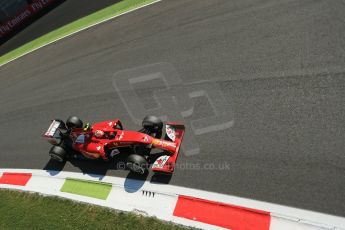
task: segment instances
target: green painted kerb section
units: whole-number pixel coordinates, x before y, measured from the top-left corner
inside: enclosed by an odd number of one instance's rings
[[[40,47],[50,43],[56,40],[69,35],[77,31],[82,30],[102,21],[105,21],[109,19],[119,15],[143,6],[158,1],[156,0],[124,0],[80,19],[64,26],[55,30],[24,45],[0,57],[0,66],[6,63],[19,57],[24,54],[32,51]]]
[[[106,200],[112,188],[112,185],[108,183],[100,182],[70,178],[66,178],[66,179],[60,191],[63,192],[75,194],[85,196]]]

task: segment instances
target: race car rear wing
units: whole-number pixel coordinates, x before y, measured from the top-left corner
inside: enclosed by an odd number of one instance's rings
[[[171,122],[166,124],[166,136],[165,140],[159,140],[162,142],[158,144],[164,145],[170,150],[169,153],[171,154],[164,155],[159,157],[153,164],[151,169],[155,172],[161,173],[165,173],[169,174],[173,173],[176,163],[178,157],[179,151],[181,145],[185,130],[185,126],[181,124]]]
[[[59,120],[52,120],[52,122],[48,129],[43,136],[47,141],[53,145],[59,145],[61,142],[62,141],[61,132],[59,128],[66,128],[63,126],[65,126],[63,122]]]

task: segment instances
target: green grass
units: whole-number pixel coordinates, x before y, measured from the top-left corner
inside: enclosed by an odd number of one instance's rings
[[[112,185],[107,183],[101,182],[92,181],[80,180],[69,178],[67,178],[64,183],[61,189],[62,192],[64,192],[76,194],[95,198],[106,200],[112,188]]]
[[[160,229],[164,230],[173,229],[187,229],[180,226],[161,221],[155,218],[150,218],[128,213],[120,212],[112,209],[80,203],[65,199],[54,197],[46,197],[36,194],[31,193],[0,189],[0,229],[4,230],[9,229],[36,229],[76,229],[116,229],[120,230],[125,229]]]
[[[101,21],[105,20],[120,14],[141,6],[156,1],[154,0],[124,0],[120,2],[110,6],[78,20],[73,22],[53,31],[34,40],[6,54],[0,57],[0,66],[20,56],[25,53],[33,50],[41,46],[49,43],[57,39],[65,36],[94,24]]]

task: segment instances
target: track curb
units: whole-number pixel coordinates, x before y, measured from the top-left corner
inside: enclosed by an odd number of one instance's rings
[[[274,204],[252,200],[221,194],[171,185],[131,179],[97,175],[90,175],[78,173],[23,169],[0,169],[0,188],[15,189],[62,197],[82,202],[108,207],[119,210],[138,213],[149,216],[154,216],[159,219],[187,226],[205,229],[289,229],[328,229],[341,230],[345,224],[345,218],[314,212],[282,206]],[[92,182],[111,184],[111,189],[108,195],[103,199],[60,191],[68,177],[74,180],[90,181]]]

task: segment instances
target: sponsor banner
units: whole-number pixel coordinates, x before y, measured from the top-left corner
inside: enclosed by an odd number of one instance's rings
[[[35,0],[25,8],[17,13],[16,15],[9,18],[4,22],[0,24],[0,38],[3,38],[13,31],[13,30],[17,28],[30,18],[41,11],[46,8],[54,2],[57,0]]]

